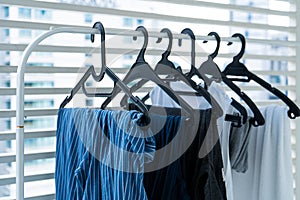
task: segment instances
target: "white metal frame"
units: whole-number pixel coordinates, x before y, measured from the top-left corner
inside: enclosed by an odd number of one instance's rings
[[[84,34],[92,33],[91,29],[87,30],[86,29],[72,28],[61,28],[53,29],[42,34],[29,44],[24,51],[22,55],[21,61],[18,67],[17,72],[17,77],[16,98],[17,96],[16,103],[16,200],[24,200],[24,79],[26,64],[30,55],[35,47],[41,42],[52,35],[60,33],[86,33]]]

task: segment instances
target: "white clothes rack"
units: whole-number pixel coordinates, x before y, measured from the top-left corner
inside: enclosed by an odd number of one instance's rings
[[[59,27],[55,28],[51,27],[49,31],[43,33],[36,38],[30,43],[28,45],[24,51],[18,66],[17,73],[16,101],[16,200],[24,200],[24,116],[24,80],[26,65],[30,55],[37,46],[43,41],[53,35],[61,33],[70,33],[93,34],[99,34],[99,30],[90,28],[66,27]],[[131,36],[144,36],[141,32],[133,30],[117,29],[105,29],[105,33],[108,35]],[[153,32],[149,31],[149,37],[163,38],[167,38],[167,33]],[[214,40],[214,36],[205,36],[195,35],[196,40]],[[173,34],[173,39],[190,39],[190,37],[184,34]],[[229,37],[221,37],[222,41],[226,41],[231,42],[238,41],[238,39]]]

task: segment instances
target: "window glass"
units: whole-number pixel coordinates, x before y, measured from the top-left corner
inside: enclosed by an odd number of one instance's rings
[[[18,10],[18,14],[20,18],[31,18],[31,9],[29,8],[19,8]]]
[[[91,23],[92,21],[92,15],[90,14],[85,14],[85,22],[87,23]]]
[[[51,11],[46,10],[42,9],[35,9],[35,18],[38,19],[45,19],[50,20],[52,16],[52,15]]]
[[[21,29],[23,30],[19,30],[19,36],[22,37],[31,37],[32,33],[31,30]]]

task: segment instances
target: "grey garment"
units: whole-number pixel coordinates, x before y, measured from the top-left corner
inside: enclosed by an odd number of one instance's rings
[[[240,127],[236,127],[232,126],[231,128],[229,140],[229,148],[230,160],[232,169],[236,171],[237,172],[244,173],[247,171],[248,167],[248,153],[249,133],[251,127],[250,118],[249,116],[247,122]]]

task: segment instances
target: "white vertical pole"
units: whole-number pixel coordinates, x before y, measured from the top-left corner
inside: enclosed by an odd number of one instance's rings
[[[19,200],[23,200],[24,198],[24,69],[21,73],[20,67],[19,65],[18,69],[17,80],[17,89],[16,93],[17,97],[16,114],[16,199]]]
[[[17,70],[17,76],[16,99],[16,200],[24,200],[24,76],[25,72],[26,64],[30,55],[33,50],[39,43],[53,34],[66,32],[69,33],[85,33],[87,34],[92,33],[93,29],[84,29],[68,27],[66,28],[65,27],[54,29],[42,34],[39,36],[27,46],[22,55],[22,57]],[[98,33],[98,30],[95,32]],[[94,29],[93,33],[95,33]]]

